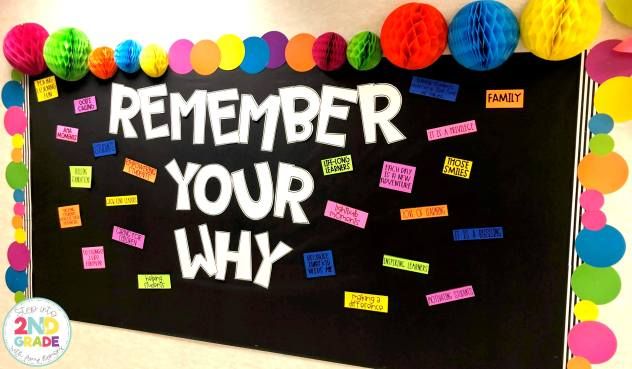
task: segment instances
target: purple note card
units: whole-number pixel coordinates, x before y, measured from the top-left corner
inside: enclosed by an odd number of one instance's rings
[[[462,287],[426,295],[427,302],[429,306],[431,306],[445,303],[474,297],[474,291],[472,285]]]
[[[90,97],[86,97],[74,100],[74,104],[75,114],[78,114],[97,110],[96,96],[88,96]]]
[[[123,243],[136,248],[143,249],[145,236],[139,233],[116,226],[113,227],[112,238],[114,240]]]
[[[94,247],[83,247],[82,249],[83,265],[84,269],[105,269],[105,259],[104,250],[103,246],[96,246]]]
[[[327,201],[325,212],[325,216],[360,228],[365,228],[369,213],[354,208],[331,201]]]
[[[383,165],[382,171],[379,184],[379,187],[390,189],[403,192],[411,193],[416,169],[416,167],[385,161]]]
[[[57,125],[56,132],[56,139],[61,140],[73,142],[78,142],[78,138],[79,130],[78,128],[64,126],[62,125]]]

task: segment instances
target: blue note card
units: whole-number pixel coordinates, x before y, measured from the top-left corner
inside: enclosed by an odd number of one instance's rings
[[[450,83],[421,77],[413,76],[409,92],[415,94],[444,100],[454,102],[456,101],[459,88],[459,84]]]
[[[306,253],[303,254],[306,274],[306,278],[312,278],[330,276],[336,276],[335,269],[333,259],[333,255],[331,250],[326,250],[325,251],[321,251]]]
[[[101,157],[111,155],[116,155],[116,140],[108,140],[106,141],[96,142],[92,144],[94,157]]]
[[[453,230],[453,237],[454,241],[478,240],[491,239],[502,239],[504,236],[502,227],[487,227],[485,228],[479,228],[457,229]]]

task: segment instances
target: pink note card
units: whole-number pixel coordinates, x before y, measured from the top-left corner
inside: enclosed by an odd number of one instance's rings
[[[96,96],[88,96],[90,97],[86,97],[74,100],[74,104],[75,114],[78,114],[97,110]]]
[[[82,248],[83,265],[84,269],[105,269],[105,261],[104,250],[103,246],[96,246],[94,247],[86,247]]]
[[[139,233],[116,226],[113,226],[112,239],[136,248],[143,249],[145,236]]]
[[[453,289],[426,295],[427,302],[429,306],[431,306],[445,303],[460,300],[474,297],[474,291],[472,285],[462,287]]]
[[[416,169],[416,167],[385,161],[383,165],[382,171],[379,184],[379,187],[390,189],[403,192],[411,193]]]
[[[73,142],[78,142],[78,137],[79,129],[77,128],[64,126],[62,125],[57,125],[56,130],[56,139],[61,140]]]
[[[356,209],[352,208],[348,206],[331,201],[327,201],[324,215],[327,217],[364,229],[368,218],[369,213]]]
[[[427,133],[428,141],[432,141],[445,138],[467,134],[477,132],[476,124],[475,120],[471,120],[465,122],[429,129],[428,128]]]

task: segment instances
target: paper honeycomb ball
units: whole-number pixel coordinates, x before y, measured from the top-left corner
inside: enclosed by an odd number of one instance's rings
[[[380,63],[382,56],[382,51],[379,37],[374,33],[368,31],[364,31],[357,34],[351,39],[347,47],[347,60],[352,67],[360,71],[365,71],[373,69]]]
[[[8,62],[16,69],[25,74],[32,76],[40,74],[46,70],[46,66],[43,54],[44,45],[49,35],[47,31],[41,25],[34,23],[27,23],[14,26],[6,35],[3,42],[3,52]]]
[[[339,34],[332,32],[328,32],[319,36],[315,41],[312,50],[312,55],[316,64],[321,70],[328,71],[333,71],[341,68],[344,64],[346,60],[346,54],[347,44],[345,39]]]
[[[433,6],[421,3],[408,3],[399,7],[389,14],[382,26],[380,38],[384,56],[393,64],[401,68],[412,70],[422,69],[431,65],[438,59],[446,48],[448,28],[443,15]]]
[[[632,27],[632,1],[628,0],[606,0],[605,2],[609,10],[617,21],[629,27]]]
[[[487,71],[498,67],[508,60],[517,46],[519,39],[519,27],[517,19],[509,8],[501,3],[491,0],[474,1],[462,8],[454,17],[449,27],[448,41],[451,52],[456,61],[466,68],[477,71]]]
[[[555,61],[569,59],[579,54],[591,45],[597,35],[601,22],[601,12],[598,0],[530,0],[523,11],[520,21],[520,25],[523,43],[527,49],[540,58]]]
[[[92,49],[88,37],[81,31],[75,28],[64,28],[55,32],[48,37],[44,46],[44,57],[46,64],[53,74],[64,80],[71,81],[77,81],[84,77],[88,72],[88,57]]]
[[[139,60],[142,47],[137,41],[131,40],[125,40],[117,45],[115,49],[114,55],[115,61],[119,69],[126,73],[133,73],[137,72],[140,68]]]
[[[98,47],[91,52],[88,59],[88,66],[92,74],[98,78],[105,80],[112,78],[116,73],[118,69],[114,59],[114,50],[109,47]]]
[[[169,61],[167,53],[163,48],[155,44],[150,44],[143,49],[140,55],[140,67],[147,75],[153,78],[157,78],[163,75],[166,71],[169,64]]]

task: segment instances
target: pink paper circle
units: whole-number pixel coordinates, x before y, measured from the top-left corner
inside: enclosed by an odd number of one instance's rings
[[[27,124],[26,116],[24,111],[19,107],[13,106],[8,109],[5,113],[4,120],[4,125],[7,132],[11,135],[22,133],[25,131]]]
[[[604,203],[604,198],[603,194],[598,191],[594,190],[587,190],[580,195],[580,205],[588,211],[593,210],[600,210]]]
[[[24,203],[23,203],[19,202],[21,203],[16,203],[14,206],[14,213],[21,216],[24,215],[25,211],[25,208]]]
[[[581,221],[584,227],[589,230],[593,231],[597,231],[605,227],[607,221],[606,216],[601,210],[587,210],[581,217]]]
[[[601,42],[591,49],[587,56],[586,63],[586,70],[590,77],[598,83],[602,83],[611,78],[618,76],[632,76],[632,54],[614,51],[614,49],[622,40],[613,39]]]
[[[22,271],[26,269],[30,260],[30,254],[28,248],[24,244],[13,242],[9,247],[7,251],[7,257],[10,265],[14,270],[18,271]]]
[[[606,362],[615,354],[617,346],[617,341],[615,336],[611,330],[605,325],[596,321],[587,321],[575,325],[570,331],[568,335],[568,345],[573,355],[583,357],[593,364],[598,364]]]
[[[173,43],[169,50],[168,56],[169,58],[169,66],[171,70],[175,73],[180,74],[187,74],[192,71],[192,66],[190,60],[190,54],[192,49],[194,45],[190,40],[180,39]]]

